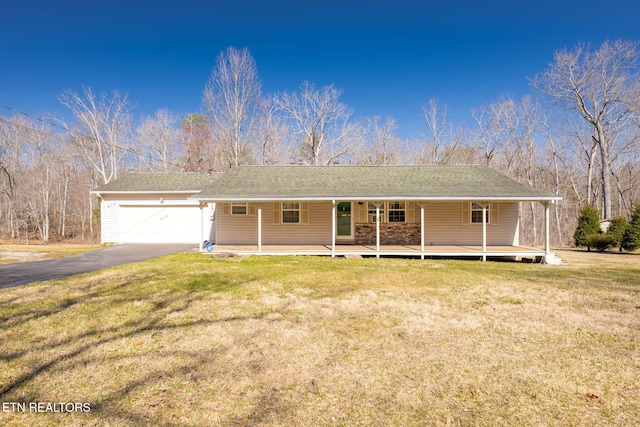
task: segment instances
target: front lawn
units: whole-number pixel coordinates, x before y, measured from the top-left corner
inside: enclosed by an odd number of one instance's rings
[[[245,259],[216,259],[200,254],[180,254],[84,275],[0,291],[0,425],[165,426],[482,425],[640,425],[640,256],[567,251],[568,266],[462,261],[387,259],[346,260],[315,257],[252,257]]]

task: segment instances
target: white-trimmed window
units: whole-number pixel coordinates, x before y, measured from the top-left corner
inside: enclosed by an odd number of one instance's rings
[[[371,223],[376,223],[376,203],[372,202],[368,202],[368,222]],[[378,203],[381,205],[379,211],[379,216],[380,223],[385,223],[386,221],[385,210],[385,203]]]
[[[380,216],[380,223],[406,223],[406,202],[379,202],[380,206],[379,212]],[[368,202],[367,207],[367,215],[368,223],[376,223],[376,202]]]
[[[388,202],[388,222],[393,223],[402,223],[406,222],[406,206],[405,202]]]
[[[231,203],[231,215],[247,215],[248,213],[248,208],[247,203]]]
[[[483,221],[482,218],[483,209],[480,203],[473,202],[470,209],[471,215],[471,224],[482,224]],[[486,223],[489,224],[491,215],[490,214],[490,204],[487,205],[486,212]]]
[[[282,224],[300,224],[300,203],[294,202],[283,202],[282,205],[281,216],[282,214]]]

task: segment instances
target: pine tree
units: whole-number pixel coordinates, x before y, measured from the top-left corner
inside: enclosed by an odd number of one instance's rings
[[[601,232],[600,227],[600,217],[597,209],[591,205],[587,205],[580,209],[578,220],[578,224],[574,234],[574,241],[576,247],[586,246],[590,250],[588,243],[588,237],[593,234],[597,234]]]
[[[611,235],[615,242],[615,246],[619,248],[619,251],[622,251],[622,243],[624,235],[626,231],[629,226],[629,224],[626,218],[622,216],[618,216],[611,219],[608,229],[606,234]]]
[[[627,229],[624,234],[622,241],[622,248],[630,252],[634,251],[640,247],[640,202],[636,202],[633,206],[630,213],[630,220],[629,225]]]

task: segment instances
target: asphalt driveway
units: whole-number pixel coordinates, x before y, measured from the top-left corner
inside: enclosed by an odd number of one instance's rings
[[[189,252],[197,250],[197,245],[191,244],[121,244],[69,257],[46,260],[0,265],[0,288],[7,288],[35,282],[49,280],[99,270],[124,264],[132,263],[179,252]]]

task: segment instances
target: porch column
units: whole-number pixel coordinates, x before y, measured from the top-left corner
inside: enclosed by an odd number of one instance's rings
[[[550,202],[546,201],[543,203],[545,210],[545,261],[551,255],[550,242]]]
[[[486,255],[487,243],[487,221],[486,223],[487,215],[488,203],[484,202],[480,204],[482,208],[482,246],[483,258],[482,256],[483,263],[487,259]]]
[[[258,252],[262,252],[262,204],[258,202],[257,207],[257,218],[258,224],[257,228],[258,232],[257,244]]]
[[[335,253],[336,231],[336,201],[332,199],[332,230],[331,257],[335,259]]]
[[[203,223],[204,221],[204,217],[203,202],[199,202],[200,214],[200,232],[199,251],[202,252],[203,250],[203,243],[204,227]]]
[[[380,257],[379,253],[380,249],[380,220],[379,216],[381,204],[379,203],[375,203],[376,209],[376,258]]]
[[[420,208],[420,212],[421,230],[421,260],[424,260],[424,256],[425,236],[425,207],[426,203],[421,203],[419,204]]]

